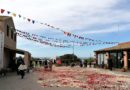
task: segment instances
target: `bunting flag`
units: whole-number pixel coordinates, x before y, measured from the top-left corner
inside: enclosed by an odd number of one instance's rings
[[[46,45],[48,45],[56,47],[66,48],[70,48],[72,46],[68,45],[64,45],[60,43],[59,45],[59,43],[57,44],[47,41],[44,40],[36,37],[39,35],[34,34],[30,34],[26,32],[21,32],[19,29],[19,33],[17,29],[17,35],[20,37],[22,37],[28,40],[29,40],[39,43]]]
[[[23,17],[20,15],[19,15],[18,14],[19,18]]]
[[[30,22],[32,20],[28,18],[27,20]]]
[[[32,21],[33,25],[35,22],[33,19]]]
[[[103,42],[106,43],[105,41],[98,40],[84,37],[82,36],[76,35],[69,32],[65,32],[67,31],[60,29],[62,28],[58,28],[47,23],[39,22],[37,21],[39,24],[44,25],[48,27],[52,28],[56,30],[58,30],[64,33],[65,36],[72,37],[82,40],[95,42],[96,43],[102,42],[103,44]],[[18,15],[20,19],[21,17],[25,20],[27,20],[27,21],[32,23],[33,25],[36,21],[37,20],[33,20],[29,18],[25,17],[22,16],[23,15],[18,14]],[[13,13],[12,13],[9,11],[7,11],[7,14],[9,14],[13,16],[14,17],[16,17],[17,14]],[[1,10],[1,14],[2,14],[6,11],[4,9],[0,9]],[[112,42],[106,42],[109,43],[114,43]],[[117,43],[116,41],[115,43]]]
[[[27,17],[23,17],[24,21],[26,18]]]
[[[12,12],[8,11],[7,10],[7,14],[10,14]]]
[[[99,42],[101,43],[87,42],[81,42],[75,41],[63,40],[54,38],[44,37],[46,36],[41,36],[34,34],[30,34],[30,33],[19,30],[16,30],[16,32],[17,32],[19,36],[22,35],[21,37],[28,38],[26,39],[32,40],[36,42],[40,42],[40,44],[43,40],[45,43],[43,43],[47,45],[50,44],[52,46],[57,46],[54,44],[58,44],[56,43],[60,44],[61,47],[66,44],[68,47],[72,47],[73,45],[78,46],[89,46],[93,45],[106,44],[117,44],[113,42],[114,43],[106,43],[108,42],[104,43],[106,42],[103,43]]]
[[[4,9],[0,9],[2,14],[6,11]]]
[[[15,17],[16,17],[16,14],[14,13],[11,14]]]

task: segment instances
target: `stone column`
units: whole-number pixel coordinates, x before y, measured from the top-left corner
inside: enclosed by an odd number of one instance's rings
[[[127,71],[128,67],[128,55],[127,51],[124,51],[123,53],[124,57],[123,55],[124,61],[124,67]]]
[[[24,61],[28,68],[30,65],[30,54],[28,52],[24,52]]]

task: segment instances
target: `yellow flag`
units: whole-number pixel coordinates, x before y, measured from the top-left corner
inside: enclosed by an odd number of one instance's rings
[[[15,13],[11,14],[15,17],[16,17],[16,14]]]

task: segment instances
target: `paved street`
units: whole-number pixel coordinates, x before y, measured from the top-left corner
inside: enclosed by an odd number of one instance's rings
[[[101,90],[108,90],[114,86],[110,85],[111,84],[120,86],[120,88],[124,88],[124,87],[126,88],[122,90],[129,90],[130,90],[128,86],[124,86],[126,83],[130,85],[130,81],[129,83],[130,78],[129,76],[130,72],[125,72],[123,73],[119,71],[112,71],[112,72],[108,70],[91,68],[80,68],[76,67],[72,68],[68,67],[54,67],[54,70],[51,72],[47,71],[46,73],[42,68],[37,71],[33,72],[27,73],[24,79],[21,79],[20,76],[16,75],[16,73],[8,73],[6,77],[0,77],[0,90],[97,90],[99,89],[93,89],[93,87],[98,87],[99,85],[98,83],[102,84],[101,86],[102,86],[106,88],[100,89]],[[91,89],[87,89],[90,87],[91,87]],[[117,90],[115,89],[110,89],[113,90]],[[108,87],[107,85],[109,85],[109,89]],[[103,86],[103,82],[104,84],[104,86]],[[121,90],[123,89],[119,89]],[[104,73],[106,74],[103,74]],[[99,82],[98,81],[99,79]],[[57,86],[58,85],[60,86]]]
[[[26,74],[25,78],[23,80],[19,77],[21,76],[16,75],[16,73],[7,73],[9,74],[5,77],[0,77],[0,90],[81,90],[83,89],[70,88],[66,88],[56,87],[50,88],[48,87],[44,88],[40,86],[37,82],[37,78],[38,80],[36,73],[32,73]]]

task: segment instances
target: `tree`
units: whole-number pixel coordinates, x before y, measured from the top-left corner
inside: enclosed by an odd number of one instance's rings
[[[60,57],[60,58],[62,62],[62,63],[67,64],[78,62],[81,60],[75,55],[71,54],[66,54],[61,56]]]
[[[91,64],[94,60],[94,58],[92,57],[90,57],[83,60],[86,61],[89,63],[91,62]]]

